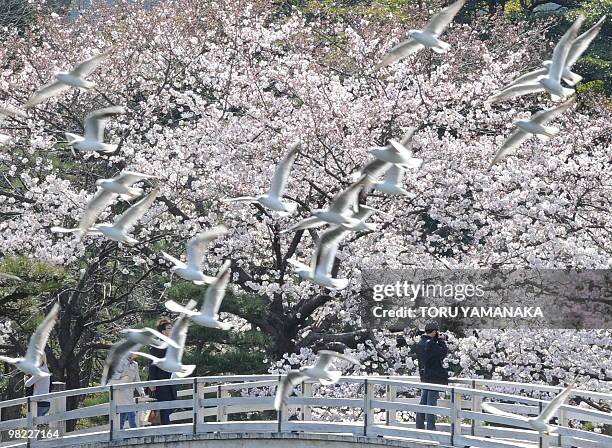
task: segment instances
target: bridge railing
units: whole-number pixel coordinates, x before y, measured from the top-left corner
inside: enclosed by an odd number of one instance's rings
[[[308,381],[296,386],[296,393],[279,412],[273,410],[274,394],[281,375],[244,375],[188,378],[111,385],[64,391],[1,402],[0,407],[26,406],[25,417],[0,422],[0,431],[35,429],[44,424],[59,430],[49,438],[15,437],[2,445],[8,446],[64,446],[82,443],[116,441],[129,438],[168,434],[196,434],[216,432],[283,432],[288,431],[340,433],[429,441],[448,446],[468,446],[488,448],[531,447],[563,447],[594,448],[612,447],[612,437],[576,427],[582,422],[612,424],[612,414],[598,410],[569,405],[562,406],[558,415],[558,434],[544,435],[532,430],[521,419],[484,413],[481,406],[483,401],[495,402],[500,409],[521,415],[537,415],[548,401],[507,392],[524,390],[555,394],[561,388],[541,385],[482,380],[458,379],[448,386],[421,383],[415,377],[342,377],[337,385],[323,386]],[[161,402],[154,401],[120,405],[114,398],[120,390],[173,384],[179,389],[177,400]],[[174,409],[171,425],[121,429],[120,414],[130,412],[141,413],[163,409]],[[38,417],[36,410],[39,401],[65,402],[68,396],[97,397],[97,403],[71,410],[54,405],[49,415]],[[418,412],[434,414],[438,416],[437,431],[417,429],[410,414]],[[436,407],[418,404],[421,389],[438,390],[441,397]],[[570,395],[612,404],[612,394],[576,390]],[[63,431],[67,420],[95,419],[95,426],[68,432]],[[342,398],[329,393],[336,388],[342,388]],[[331,409],[340,409],[331,419],[325,413]]]

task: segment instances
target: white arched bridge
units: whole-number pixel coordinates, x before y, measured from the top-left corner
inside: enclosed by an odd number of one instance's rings
[[[482,411],[482,401],[495,402],[498,408],[519,415],[537,415],[548,402],[527,395],[549,398],[560,391],[558,387],[486,380],[456,379],[448,386],[421,383],[414,377],[346,376],[337,385],[325,386],[308,382],[302,383],[280,412],[273,411],[274,392],[281,377],[274,375],[247,375],[186,378],[101,386],[52,393],[0,402],[0,408],[20,407],[19,417],[1,421],[2,447],[34,446],[39,447],[145,445],[199,447],[314,447],[339,448],[359,446],[433,447],[536,448],[555,447],[612,448],[612,437],[594,430],[602,425],[612,425],[612,414],[587,406],[562,405],[553,423],[558,431],[548,435],[532,431],[521,419],[489,414]],[[147,401],[120,406],[112,399],[119,389],[169,385],[178,386],[178,400],[165,402]],[[120,414],[127,412],[143,413],[162,409],[175,409],[169,425],[120,429]],[[594,403],[606,410],[612,403],[612,394],[575,389],[569,400]],[[437,431],[415,429],[414,418],[416,411],[438,415]],[[438,390],[441,397],[436,408],[418,404],[420,391],[424,388]],[[37,403],[41,401],[51,402],[51,410],[46,416],[37,417]],[[65,410],[68,396],[82,396],[78,409]],[[73,431],[65,431],[68,420],[76,421]],[[338,391],[342,387],[342,398],[336,397]]]

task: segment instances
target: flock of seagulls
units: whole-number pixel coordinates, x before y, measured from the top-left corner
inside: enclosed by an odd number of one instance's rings
[[[319,238],[309,265],[294,259],[288,260],[300,277],[326,288],[341,289],[348,287],[349,279],[332,278],[333,265],[340,242],[352,231],[376,231],[376,224],[367,221],[374,214],[389,215],[359,202],[359,198],[373,189],[390,195],[409,196],[401,184],[406,170],[418,170],[424,161],[414,155],[410,146],[416,129],[409,128],[400,141],[390,139],[387,145],[370,149],[371,159],[351,177],[352,183],[335,195],[326,208],[310,210],[310,215],[281,233],[292,232],[328,225]],[[185,377],[193,372],[195,366],[181,363],[190,322],[206,327],[227,330],[232,326],[219,320],[219,310],[230,279],[230,261],[225,261],[215,276],[204,274],[203,258],[211,242],[228,232],[222,225],[197,234],[187,242],[186,263],[164,252],[162,256],[172,264],[171,273],[199,285],[208,285],[200,310],[195,310],[196,302],[192,300],[185,306],[170,300],[165,303],[167,310],[179,314],[169,337],[150,328],[122,330],[124,338],[113,345],[107,355],[101,382],[105,385],[125,357],[132,353],[150,359],[153,364],[177,377]],[[141,182],[151,182],[155,176],[125,170],[115,178],[97,180],[97,193],[87,202],[77,228],[52,227],[53,232],[76,233],[81,240],[88,235],[101,235],[111,240],[130,245],[139,243],[129,232],[152,205],[159,193],[159,187],[155,186],[145,196],[143,188],[133,186]],[[486,100],[488,104],[536,92],[548,92],[555,102],[573,95],[574,89],[562,86],[562,82],[572,87],[582,78],[570,70],[600,31],[606,17],[602,18],[584,34],[576,36],[584,20],[581,15],[565,33],[554,49],[551,61],[544,61],[543,67],[523,75]],[[465,4],[465,0],[459,0],[435,14],[422,30],[410,30],[408,39],[395,46],[374,69],[380,70],[426,48],[445,54],[451,46],[439,38]],[[296,212],[297,204],[283,199],[292,167],[300,152],[300,141],[291,145],[277,166],[267,192],[261,195],[225,199],[226,202],[256,203],[283,216],[289,216]],[[510,154],[532,135],[545,139],[553,137],[560,129],[545,125],[576,103],[573,97],[558,106],[537,112],[528,120],[517,120],[515,128],[494,157],[491,166]],[[290,371],[278,386],[275,404],[277,410],[283,406],[294,387],[305,379],[313,379],[323,384],[333,384],[340,378],[341,372],[332,370],[332,364],[336,359],[358,364],[357,360],[336,352],[323,350],[318,352],[319,357],[315,365]],[[71,88],[91,90],[96,84],[86,78],[110,55],[110,49],[79,64],[72,71],[56,73],[52,81],[38,90],[24,105],[26,111]],[[107,154],[116,152],[118,146],[104,142],[105,126],[112,117],[128,113],[124,106],[112,106],[89,112],[84,121],[84,136],[65,132],[68,142],[74,150]],[[42,354],[59,312],[59,305],[55,304],[31,338],[24,358],[0,357],[0,361],[11,363],[28,375],[49,375],[39,369]],[[550,431],[547,423],[571,391],[572,385],[555,398],[538,418],[526,420],[537,431]],[[100,215],[116,200],[132,201],[138,199],[111,223],[96,223]],[[145,344],[166,349],[164,358],[160,358],[138,351]],[[0,115],[5,117],[28,116],[21,109],[0,109]],[[0,279],[22,280],[15,276],[0,273]],[[498,414],[503,412],[488,404],[486,410]],[[0,134],[0,144],[8,142],[11,138]]]

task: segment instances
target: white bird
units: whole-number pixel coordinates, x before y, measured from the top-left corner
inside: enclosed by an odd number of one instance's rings
[[[156,188],[125,211],[111,224],[109,223],[97,224],[92,227],[84,227],[90,225],[107,205],[110,196],[106,193],[104,189],[100,190],[92,200],[94,205],[89,204],[84,214],[78,227],[74,229],[67,229],[63,227],[51,227],[51,232],[64,233],[80,233],[82,238],[85,234],[92,235],[103,235],[112,240],[131,245],[137,244],[139,242],[129,235],[129,231],[136,223],[147,211],[159,193],[159,188]]]
[[[398,165],[393,164],[386,172],[383,181],[380,181],[373,184],[373,188],[375,189],[391,195],[401,195],[406,196],[410,194],[402,187],[402,182],[404,174],[404,169]]]
[[[359,223],[353,226],[347,225],[341,225],[346,229],[353,231],[375,231],[377,227],[376,224],[366,222],[372,214],[379,213],[385,216],[391,216],[386,213],[380,211],[376,209],[365,205],[359,204],[358,212],[352,215],[352,217],[358,219]],[[279,234],[319,227],[330,223],[322,220],[315,216],[311,216],[302,220],[288,229],[280,231]]]
[[[228,259],[222,266],[214,280],[206,290],[203,303],[199,311],[189,310],[171,299],[164,304],[168,310],[178,313],[182,313],[190,316],[191,320],[197,324],[205,327],[226,330],[231,329],[231,324],[220,322],[218,313],[226,291],[227,285],[230,279],[231,272],[230,267],[231,263]]]
[[[529,417],[506,412],[499,409],[490,403],[486,402],[481,404],[483,409],[492,414],[502,416],[515,418],[527,423],[531,428],[541,433],[552,434],[556,432],[556,428],[548,424],[550,420],[563,404],[570,394],[575,385],[570,385],[561,391],[542,411],[537,417]]]
[[[342,227],[333,227],[322,233],[314,253],[311,259],[311,265],[308,266],[296,259],[289,259],[288,262],[294,266],[298,275],[304,279],[309,280],[321,286],[331,289],[343,289],[347,287],[349,282],[348,279],[339,279],[330,277],[339,243],[350,231]]]
[[[564,98],[574,94],[574,89],[566,88],[561,85],[561,78],[564,71],[572,44],[576,39],[578,31],[584,20],[584,16],[580,15],[561,38],[553,50],[552,63],[549,67],[546,75],[537,80],[551,95],[552,100],[557,102],[559,98]]]
[[[24,105],[26,109],[34,107],[52,97],[58,95],[71,87],[75,87],[84,90],[88,90],[94,87],[95,83],[86,79],[98,66],[102,62],[109,56],[111,50],[106,51],[87,60],[76,66],[72,71],[66,72],[59,72],[54,75],[54,80],[39,89]]]
[[[405,168],[412,169],[419,169],[423,162],[423,160],[418,158],[413,157],[412,151],[407,148],[401,143],[393,139],[389,140],[390,145],[383,147],[372,148],[369,152],[377,158],[390,163],[404,166]]]
[[[532,135],[535,135],[542,140],[547,140],[554,136],[559,132],[558,128],[550,126],[545,126],[545,124],[564,112],[574,104],[576,100],[573,96],[571,99],[560,105],[550,109],[538,111],[526,120],[519,120],[515,121],[516,128],[510,134],[506,140],[497,152],[493,160],[489,165],[489,169],[495,164],[507,156],[514,153],[519,146]]]
[[[3,134],[0,134],[0,145],[4,145],[11,141],[11,136]]]
[[[571,69],[586,50],[601,30],[601,29],[606,18],[605,14],[598,22],[589,29],[574,40],[571,45],[562,74],[562,80],[572,87],[582,80],[581,76],[571,71]],[[552,63],[551,59],[543,62],[544,67],[530,72],[521,76],[515,80],[507,87],[518,84],[524,84],[537,81],[537,79],[546,74]]]
[[[288,151],[278,165],[272,178],[270,189],[265,193],[257,197],[242,197],[227,199],[223,202],[245,202],[252,203],[256,202],[270,209],[278,212],[282,216],[286,216],[293,213],[296,209],[297,205],[294,203],[283,202],[282,198],[287,184],[291,169],[299,151],[300,143],[298,142],[291,145]]]
[[[57,320],[60,307],[56,302],[50,311],[29,339],[28,346],[26,352],[25,357],[21,358],[12,358],[4,356],[0,356],[0,361],[6,362],[14,365],[23,372],[29,375],[42,377],[49,376],[51,374],[40,369],[41,363],[41,359],[51,331]]]
[[[121,363],[129,353],[137,350],[144,345],[148,345],[159,346],[164,343],[178,348],[178,344],[174,340],[151,328],[146,327],[141,329],[125,329],[120,331],[126,335],[126,338],[121,340],[113,345],[109,350],[104,367],[101,380],[101,385],[105,385],[107,381],[113,374]]]
[[[84,125],[85,133],[83,137],[69,132],[64,132],[68,142],[74,148],[80,151],[87,152],[98,152],[107,154],[114,153],[117,149],[119,145],[104,143],[104,134],[106,125],[113,116],[127,113],[127,108],[120,106],[111,106],[90,112],[86,117],[84,121]]]
[[[458,0],[449,6],[441,10],[431,18],[423,30],[409,30],[407,35],[411,36],[406,40],[400,43],[390,50],[379,64],[374,68],[377,70],[392,64],[424,48],[430,48],[437,53],[445,53],[451,48],[449,44],[439,39],[439,37],[453,20],[456,15],[465,4],[465,0]]]
[[[0,272],[0,280],[11,280],[21,282],[23,282],[23,280],[19,277],[12,274],[4,273]]]
[[[359,193],[370,180],[369,176],[364,174],[356,181],[350,185],[344,190],[340,191],[332,200],[328,209],[316,209],[311,211],[312,215],[327,223],[340,225],[357,226],[360,220],[354,216],[358,209],[358,201]]]
[[[141,188],[130,187],[135,183],[145,179],[155,178],[155,176],[128,171],[124,171],[117,176],[111,179],[101,179],[96,181],[96,185],[100,187],[94,196],[87,204],[79,222],[79,227],[74,229],[68,229],[60,227],[52,227],[51,231],[62,233],[79,233],[81,239],[83,238],[105,208],[109,206],[118,196],[124,199],[131,199],[140,196],[143,192]]]
[[[181,314],[174,324],[171,333],[170,338],[175,342],[177,347],[170,345],[167,346],[164,358],[158,358],[149,354],[136,351],[132,353],[152,360],[154,365],[165,371],[173,374],[173,377],[185,377],[191,374],[195,368],[195,365],[183,365],[181,362],[184,350],[189,322],[189,317],[185,314]],[[186,308],[190,310],[197,304],[193,299],[188,304]]]
[[[317,380],[323,385],[330,385],[338,382],[343,372],[331,370],[334,358],[340,359],[355,364],[359,364],[359,361],[349,356],[334,351],[326,350],[322,350],[318,352],[318,359],[314,365],[301,367],[297,370],[290,370],[282,380],[277,388],[274,405],[277,412],[286,403],[287,399],[291,394],[295,386],[307,379],[312,379]]]
[[[203,258],[210,242],[219,237],[227,233],[227,227],[220,225],[209,230],[198,234],[189,240],[187,244],[187,263],[183,262],[162,251],[162,255],[175,265],[170,268],[171,272],[175,273],[180,277],[186,280],[192,281],[199,285],[212,283],[216,277],[205,275],[202,270]]]

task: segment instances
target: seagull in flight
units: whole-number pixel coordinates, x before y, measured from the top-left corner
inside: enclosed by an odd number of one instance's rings
[[[332,366],[332,362],[336,359],[347,361],[353,364],[359,364],[359,361],[349,356],[334,351],[326,350],[321,350],[317,353],[318,358],[315,364],[311,366],[303,366],[296,370],[290,370],[283,379],[277,389],[275,399],[274,406],[277,411],[284,405],[286,405],[287,399],[291,394],[295,386],[307,379],[317,380],[321,385],[331,385],[338,382],[343,372],[331,370]]]
[[[183,365],[181,362],[184,350],[189,322],[189,316],[185,314],[181,314],[174,324],[171,331],[170,338],[174,341],[176,346],[168,345],[164,358],[158,358],[150,354],[134,351],[134,354],[150,359],[154,365],[167,372],[172,373],[172,377],[177,377],[181,378],[189,376],[195,368],[195,365]],[[191,299],[186,308],[189,310],[193,309],[197,302]]]
[[[163,256],[175,265],[170,270],[182,278],[193,282],[198,285],[214,283],[215,277],[204,274],[202,270],[203,258],[210,242],[227,233],[227,227],[220,225],[209,230],[198,234],[187,242],[187,263],[183,262],[178,259],[173,257],[165,252],[161,252]]]
[[[551,126],[546,126],[547,123],[570,108],[576,101],[574,96],[564,103],[553,108],[539,111],[532,115],[530,119],[526,120],[519,120],[515,121],[516,128],[510,134],[506,140],[497,152],[493,160],[489,165],[489,169],[498,162],[509,155],[514,153],[517,148],[532,135],[536,135],[540,139],[545,141],[550,139],[559,132],[558,128]]]
[[[379,213],[387,217],[391,216],[386,213],[371,207],[362,204],[358,204],[358,212],[352,215],[352,217],[358,219],[359,223],[355,225],[340,225],[345,229],[353,231],[375,231],[377,227],[376,224],[366,222],[372,214]],[[289,228],[281,231],[279,233],[285,233],[294,232],[307,229],[320,227],[329,223],[320,219],[314,215],[310,217],[306,218]]]
[[[165,344],[168,346],[172,346],[179,348],[175,341],[159,332],[151,328],[146,327],[141,329],[125,329],[120,331],[127,336],[113,345],[109,350],[104,367],[101,380],[101,385],[105,385],[109,379],[117,369],[117,368],[129,353],[138,350],[144,345],[152,345],[160,348]]]
[[[83,152],[98,152],[108,154],[114,153],[117,149],[119,145],[104,143],[104,134],[106,125],[110,119],[116,115],[126,114],[128,110],[122,106],[111,106],[90,112],[86,117],[84,121],[84,125],[85,133],[83,137],[69,132],[64,132],[68,142],[73,148]]]
[[[132,199],[141,195],[143,191],[139,188],[130,187],[133,184],[145,179],[155,178],[155,176],[129,171],[124,171],[120,174],[112,179],[101,179],[96,181],[96,184],[99,188],[95,195],[88,203],[80,220],[78,228],[72,229],[68,229],[60,227],[53,227],[51,231],[62,233],[79,233],[81,240],[88,232],[104,209],[110,205],[118,196],[124,199]]]
[[[291,169],[299,151],[300,143],[296,142],[290,146],[288,151],[278,165],[272,178],[270,189],[265,193],[257,197],[242,197],[227,199],[223,202],[245,202],[252,203],[256,202],[267,208],[278,212],[282,216],[287,216],[293,213],[296,209],[297,205],[293,203],[282,202],[282,197],[285,191]]]
[[[552,59],[543,63],[544,67],[522,75],[500,91],[490,96],[485,102],[489,104],[530,94],[548,91],[551,95],[551,99],[556,102],[575,93],[572,88],[565,88],[560,84],[562,79],[572,86],[581,80],[580,76],[571,72],[571,68],[594,39],[601,28],[605,16],[593,27],[579,37],[575,37],[584,19],[580,15],[555,46]]]
[[[404,170],[401,166],[393,164],[386,172],[383,181],[380,181],[373,184],[373,188],[379,191],[392,195],[399,195],[408,196],[409,194],[402,186],[402,181],[404,174]]]
[[[419,169],[424,161],[418,158],[413,157],[412,151],[408,149],[405,145],[393,139],[389,139],[389,146],[373,148],[369,152],[377,158],[384,161],[392,164],[401,165],[406,168],[411,169]]]
[[[599,33],[607,16],[603,16],[599,21],[588,30],[576,38],[571,45],[562,74],[562,80],[570,86],[574,86],[583,79],[581,76],[571,71],[572,68],[578,60],[587,49]],[[537,85],[540,92],[545,90],[537,81],[540,77],[545,76],[552,64],[551,59],[543,62],[543,67],[532,71],[520,76],[511,83],[502,89],[500,93],[514,86],[521,85]]]
[[[560,408],[571,393],[575,385],[570,385],[561,391],[542,411],[537,417],[529,417],[506,412],[496,408],[493,404],[486,402],[482,403],[482,408],[491,414],[508,417],[520,420],[528,424],[529,427],[541,433],[552,434],[556,433],[557,429],[555,427],[548,424],[550,420]]]
[[[348,286],[349,280],[343,279],[331,278],[331,272],[339,243],[350,231],[342,227],[337,226],[324,231],[319,239],[317,246],[311,260],[311,265],[308,266],[294,258],[286,260],[296,268],[297,274],[305,280],[309,280],[321,286],[331,289],[343,289]]]
[[[458,0],[449,6],[441,10],[432,17],[423,30],[408,30],[409,38],[392,48],[383,59],[375,68],[375,71],[392,64],[424,48],[430,48],[437,53],[446,53],[450,48],[449,44],[439,39],[439,37],[453,20],[456,15],[465,4],[465,0]]]
[[[231,272],[230,267],[231,263],[228,259],[224,263],[219,272],[210,285],[206,290],[203,302],[200,311],[194,311],[186,308],[171,299],[164,304],[168,310],[190,316],[191,320],[197,324],[205,327],[226,330],[231,329],[231,324],[220,322],[218,313],[226,291],[227,285],[230,279]]]
[[[52,97],[60,94],[71,87],[74,87],[85,90],[91,90],[96,84],[86,79],[109,55],[111,50],[108,50],[79,64],[71,71],[67,72],[59,72],[54,75],[54,80],[39,89],[23,106],[27,109],[32,108]]]
[[[50,311],[29,339],[27,350],[24,358],[12,358],[4,356],[0,356],[0,361],[15,365],[20,370],[28,375],[41,377],[50,376],[50,373],[40,370],[41,359],[51,331],[57,320],[60,307],[56,302]]]

